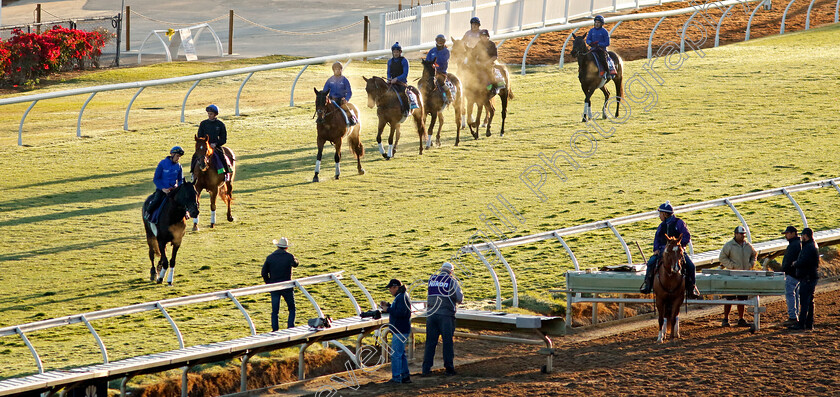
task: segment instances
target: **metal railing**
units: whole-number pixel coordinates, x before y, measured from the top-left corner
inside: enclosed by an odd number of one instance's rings
[[[627,257],[628,263],[633,263],[630,249],[616,226],[625,225],[658,218],[658,211],[651,211],[632,215],[568,227],[514,238],[464,246],[459,251],[464,254],[472,254],[487,267],[495,286],[497,310],[501,308],[502,299],[500,283],[492,265],[482,252],[490,252],[498,258],[509,274],[513,288],[513,306],[517,308],[518,298],[518,289],[514,271],[501,253],[501,249],[536,243],[545,240],[558,240],[571,259],[575,270],[580,270],[580,265],[574,253],[563,237],[605,229],[610,229],[621,245]],[[748,241],[752,242],[752,238],[748,224],[734,204],[785,195],[798,213],[804,227],[808,227],[808,221],[801,207],[791,194],[794,193],[830,187],[840,193],[840,177],[836,178],[766,190],[674,207],[674,213],[684,213],[719,207],[728,207],[734,214],[745,228]],[[689,244],[689,253],[694,256],[693,245]]]

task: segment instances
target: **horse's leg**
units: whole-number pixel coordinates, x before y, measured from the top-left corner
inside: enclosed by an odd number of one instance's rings
[[[619,70],[617,76],[613,80],[615,84],[617,93],[616,102],[616,107],[615,118],[619,118],[619,109],[621,101],[623,97],[622,76]]]
[[[315,174],[312,182],[319,182],[319,176],[323,149],[325,142],[324,138],[318,137],[317,140],[317,153],[315,167]]]
[[[501,125],[500,136],[504,136],[504,132],[506,116],[509,97],[510,92],[507,87],[504,91],[503,95],[500,94],[501,105],[502,107],[501,116],[502,120]],[[509,83],[508,86],[509,88]]]
[[[428,138],[427,140],[426,147],[427,149],[431,147],[433,135],[434,135],[433,129],[436,122],[437,121],[438,113],[433,111],[432,113],[431,111],[431,120],[429,125],[427,134]]]
[[[456,137],[455,146],[458,146],[460,141],[460,132],[462,128],[461,119],[463,115],[461,107],[462,105],[462,94],[459,85],[456,89],[457,94],[456,98],[454,102],[454,106],[456,126]]]
[[[232,198],[232,184],[231,184],[233,176],[233,171],[232,171],[230,175],[231,181],[226,181],[224,185],[226,190],[225,195],[224,193],[223,199],[227,205],[227,222],[233,222],[234,220],[231,210]],[[232,165],[231,170],[233,170],[233,166]]]
[[[159,285],[163,280],[164,275],[168,267],[168,263],[166,255],[166,242],[161,242],[163,241],[158,240],[158,246],[161,254],[161,258],[157,266],[157,277],[156,281]]]
[[[173,244],[172,254],[169,263],[169,267],[170,269],[167,276],[167,280],[168,286],[172,286],[173,282],[175,265],[176,263],[176,259],[177,253],[180,247],[180,242],[173,241],[172,246]],[[164,276],[161,276],[161,280],[162,278]]]
[[[607,119],[607,103],[611,95],[609,90],[605,87],[607,86],[605,85],[600,88],[603,93],[605,97],[604,103],[602,107],[602,119]]]
[[[585,95],[585,100],[583,116],[582,122],[586,122],[588,119],[592,119],[591,110],[591,97],[595,90],[591,90],[586,87],[582,87],[584,91]]]
[[[157,242],[154,236],[151,237],[147,236],[147,243],[149,246],[149,257],[151,262],[150,275],[150,281],[155,281],[156,273],[155,265],[155,261]]]
[[[671,334],[671,338],[674,339],[678,339],[680,338],[679,329],[679,318],[680,317],[676,316],[672,325]]]
[[[391,159],[384,149],[382,143],[382,134],[386,124],[386,122],[381,116],[379,119],[378,130],[376,139],[378,144],[378,148],[383,157],[387,160]]]
[[[657,342],[664,342],[664,341],[666,337],[666,330],[668,326],[668,320],[667,318],[660,320],[660,331],[657,340]]]
[[[480,127],[481,114],[484,107],[485,107],[484,103],[488,102],[485,99],[485,102],[479,103],[477,103],[476,115],[475,117],[474,126],[476,130],[475,134],[476,136],[478,135],[478,131]]]
[[[210,195],[211,209],[210,224],[210,228],[214,228],[216,221],[216,201],[218,193],[218,186],[209,189]]]
[[[444,117],[443,112],[442,110],[437,112],[439,121],[438,128],[436,136],[436,146],[439,147],[441,146],[440,137],[442,128],[444,124]],[[431,134],[429,137],[429,141],[431,141]],[[430,129],[431,131],[431,126]]]
[[[478,139],[478,132],[476,127],[474,131],[472,115],[474,108],[475,103],[473,98],[467,98],[467,107],[466,111],[467,115],[466,120],[467,118],[467,126],[469,127],[471,135],[476,139]]]
[[[426,134],[426,130],[423,117],[426,114],[421,104],[420,108],[415,110],[413,114],[413,119],[417,132],[419,136],[419,150],[421,156],[423,154],[424,144]],[[398,142],[399,138],[399,129],[398,129],[396,141]],[[431,139],[431,137],[428,138]]]
[[[493,104],[489,99],[486,104],[486,105],[488,116],[486,124],[486,136],[489,137],[492,135],[491,132],[491,126],[492,122],[495,112],[495,108]]]
[[[334,144],[335,148],[335,153],[334,157],[335,163],[335,179],[338,180],[340,176],[340,167],[341,151],[342,139],[338,139]]]
[[[193,224],[192,231],[199,231],[199,216],[192,218]],[[201,186],[197,183],[194,187],[195,187],[197,193],[196,198],[197,196],[197,201],[200,199],[201,193],[204,188],[205,187]]]

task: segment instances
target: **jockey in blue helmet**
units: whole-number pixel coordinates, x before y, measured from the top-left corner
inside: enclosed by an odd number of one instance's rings
[[[332,103],[343,110],[348,125],[352,126],[357,124],[354,114],[348,106],[350,98],[352,97],[352,90],[348,79],[342,75],[343,65],[339,62],[334,62],[332,68],[334,75],[329,78],[325,83],[322,91],[328,91],[328,95]]]
[[[404,113],[408,112],[419,107],[413,95],[406,92],[407,82],[407,78],[409,71],[409,64],[406,58],[402,57],[402,48],[398,41],[391,47],[392,53],[392,57],[387,64],[387,81],[397,92],[401,96],[407,96],[409,104],[407,107],[402,98],[400,98]]]
[[[435,83],[437,87],[443,95],[444,101],[448,103],[447,98],[447,91],[452,92],[452,86],[448,82],[447,68],[450,57],[450,52],[446,45],[446,37],[442,34],[440,34],[435,37],[436,46],[429,51],[425,59],[428,62],[434,62],[435,74]],[[447,90],[441,88],[445,86]]]
[[[658,207],[658,211],[661,222],[656,231],[653,244],[654,251],[652,256],[648,259],[644,284],[640,287],[640,292],[645,293],[650,293],[652,289],[654,272],[657,262],[662,258],[662,252],[667,244],[667,240],[666,236],[675,237],[681,237],[680,245],[685,249],[690,242],[691,236],[684,221],[674,215],[674,210],[669,201],[667,201]],[[696,269],[694,264],[685,250],[684,258],[685,262],[684,270],[686,294],[689,299],[698,299],[699,295],[695,285],[695,273]]]
[[[225,124],[217,118],[219,113],[219,109],[216,105],[212,104],[205,108],[208,118],[200,123],[197,133],[198,138],[208,137],[208,143],[214,149],[213,157],[214,165],[219,173],[225,173],[225,179],[228,180],[231,172],[230,165],[230,160],[228,159],[223,147],[227,140],[227,133]],[[191,161],[191,166],[190,173],[194,175],[197,157],[193,157]]]
[[[156,235],[156,230],[154,226],[158,222],[159,211],[164,198],[174,189],[180,186],[184,183],[183,171],[179,161],[185,152],[180,146],[174,146],[170,151],[170,155],[159,162],[156,168],[153,179],[156,189],[143,215],[144,220],[148,221]]]
[[[594,27],[590,29],[586,36],[586,43],[591,47],[591,51],[596,55],[595,57],[598,64],[601,77],[609,79],[613,78],[617,74],[612,59],[608,56],[608,52],[607,48],[610,44],[610,33],[603,27],[604,19],[600,14],[594,17]]]

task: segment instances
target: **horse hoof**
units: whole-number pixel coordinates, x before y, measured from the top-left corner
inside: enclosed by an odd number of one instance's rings
[[[194,224],[192,228],[192,231],[199,231],[199,228],[197,224]]]
[[[438,139],[436,142],[436,147],[439,147],[437,148],[441,147],[441,143]]]
[[[215,224],[213,223],[211,223],[210,226],[211,230],[213,228],[215,228]]]
[[[338,180],[339,180],[340,176],[341,175],[335,175],[335,179]]]
[[[386,153],[382,153],[382,156],[387,160],[391,159],[390,158]]]
[[[363,175],[367,172],[363,169],[361,168],[358,170],[359,174],[359,175]]]
[[[228,222],[233,222],[235,220],[233,216],[228,216],[227,219]]]
[[[312,181],[313,182],[319,182],[319,180],[318,176],[315,176]]]
[[[491,132],[487,131],[489,132],[486,132],[486,137],[490,137],[492,135]]]
[[[163,278],[160,278],[156,280],[157,285],[158,284],[161,284],[163,280]]]

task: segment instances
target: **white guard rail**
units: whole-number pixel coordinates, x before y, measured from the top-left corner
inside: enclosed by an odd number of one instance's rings
[[[89,94],[80,109],[77,120],[76,129],[77,137],[81,137],[81,120],[86,107],[96,94],[100,92],[132,89],[136,90],[125,111],[123,129],[128,131],[128,119],[132,104],[146,87],[192,82],[194,83],[185,95],[181,109],[181,123],[185,120],[184,115],[187,98],[195,87],[203,80],[245,74],[247,75],[240,86],[236,98],[235,115],[239,116],[239,100],[244,86],[255,72],[302,66],[301,74],[309,65],[356,59],[390,56],[390,49],[341,54],[282,62],[193,75],[162,79],[95,86],[68,90],[4,98],[0,99],[0,106],[21,103],[30,103],[20,120],[18,131],[18,145],[23,146],[23,125],[28,114],[39,101],[49,99],[78,95]],[[575,29],[592,24],[588,21],[571,24],[565,24],[548,27],[531,29],[495,35],[494,39],[499,40],[536,35],[551,32]],[[607,23],[653,18],[663,19],[668,16],[700,12],[697,7],[688,7],[682,9],[658,12],[624,15],[606,18]],[[758,0],[727,0],[706,4],[705,8],[716,8],[748,3]],[[405,53],[431,49],[432,44],[404,46]],[[292,84],[290,106],[294,106],[295,79]],[[649,58],[653,35],[652,31],[649,42]],[[681,41],[686,39],[683,33]]]

